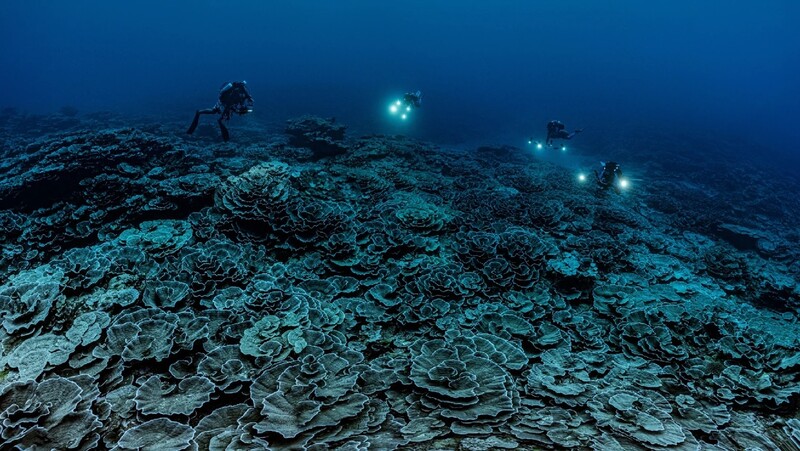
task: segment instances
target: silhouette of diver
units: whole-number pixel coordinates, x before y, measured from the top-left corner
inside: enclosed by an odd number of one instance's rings
[[[221,88],[218,101],[214,107],[209,109],[197,110],[187,133],[192,134],[198,125],[200,115],[205,114],[221,114],[218,122],[224,142],[229,140],[229,133],[225,124],[234,114],[244,115],[251,112],[254,101],[246,87],[246,81],[234,81],[226,84]]]
[[[408,107],[420,108],[422,100],[422,94],[419,90],[414,93],[406,93],[403,97],[403,104]]]
[[[547,125],[547,132],[546,145],[551,146],[554,139],[560,139],[569,140],[578,133],[582,132],[583,129],[578,129],[571,133],[567,132],[565,129],[565,125],[559,121],[555,120],[551,120]]]
[[[607,189],[613,187],[616,192],[619,192],[623,182],[623,176],[620,165],[616,162],[608,161],[610,162],[600,163],[604,166],[601,172],[594,170],[598,185],[602,188]]]

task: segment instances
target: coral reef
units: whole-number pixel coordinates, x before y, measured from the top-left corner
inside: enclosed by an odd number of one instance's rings
[[[800,446],[800,323],[800,238],[796,233],[800,208],[787,192],[762,186],[775,177],[752,177],[754,187],[740,199],[729,198],[726,178],[716,175],[706,183],[722,194],[710,200],[686,185],[706,173],[696,159],[672,168],[669,158],[651,163],[652,187],[612,196],[576,182],[565,169],[539,161],[512,147],[448,150],[402,137],[370,136],[345,140],[343,125],[309,116],[289,121],[283,138],[252,126],[238,144],[210,144],[201,137],[183,138],[177,126],[121,128],[116,116],[90,114],[29,117],[7,110],[0,123],[4,154],[0,170],[0,436],[5,449],[127,450],[258,449],[408,449],[777,450]],[[740,218],[733,209],[759,208],[759,217]],[[688,178],[674,183],[676,170]]]
[[[307,148],[313,152],[314,157],[318,158],[340,154],[346,152],[347,148],[343,143],[346,127],[335,123],[335,118],[321,118],[314,116],[305,116],[287,121],[285,131],[289,136],[289,144],[296,147]]]

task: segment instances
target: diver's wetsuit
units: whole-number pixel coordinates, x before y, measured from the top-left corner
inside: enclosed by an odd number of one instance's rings
[[[614,187],[618,192],[618,188],[614,182],[623,176],[619,163],[613,162],[606,162],[603,166],[602,172],[595,171],[596,178],[599,186],[604,189],[608,189],[610,187]]]
[[[412,106],[415,108],[421,107],[421,92],[417,91],[416,93],[406,93],[403,97],[403,101],[406,106]]]
[[[546,145],[551,145],[554,139],[561,139],[568,140],[572,138],[575,134],[580,133],[582,129],[575,130],[574,132],[570,133],[565,130],[565,125],[559,121],[554,120],[547,123],[547,132]]]
[[[205,114],[221,114],[218,122],[224,141],[229,141],[229,133],[224,123],[230,119],[234,113],[242,115],[246,114],[250,112],[253,104],[253,100],[246,88],[246,82],[231,82],[222,87],[219,96],[219,100],[213,108],[205,109],[196,111],[194,118],[187,132],[188,134],[192,134],[195,130],[199,122],[200,115]]]

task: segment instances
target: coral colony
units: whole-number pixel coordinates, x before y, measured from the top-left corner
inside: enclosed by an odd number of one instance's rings
[[[345,127],[323,118],[305,117],[288,122],[285,136],[268,135],[264,130],[237,128],[237,152],[202,135],[217,136],[210,124],[191,139],[174,130],[124,124],[112,115],[25,117],[7,111],[0,127],[4,155],[0,164],[0,341],[0,434],[4,449],[224,450],[507,449],[681,450],[794,449],[800,429],[796,416],[800,390],[800,347],[798,343],[798,237],[781,229],[766,230],[721,207],[727,200],[702,191],[683,193],[664,167],[650,168],[651,181],[620,194],[595,190],[593,178],[537,160],[534,154],[509,147],[456,152],[397,136],[345,137]],[[734,204],[755,207],[763,193],[797,214],[797,200],[756,185]],[[682,167],[688,178],[696,168]],[[761,210],[764,217],[782,212]]]

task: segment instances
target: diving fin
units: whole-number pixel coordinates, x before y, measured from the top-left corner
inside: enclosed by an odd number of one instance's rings
[[[196,113],[192,122],[188,130],[187,129],[187,134],[191,134],[194,132],[198,125],[200,114],[201,113],[197,112]]]

